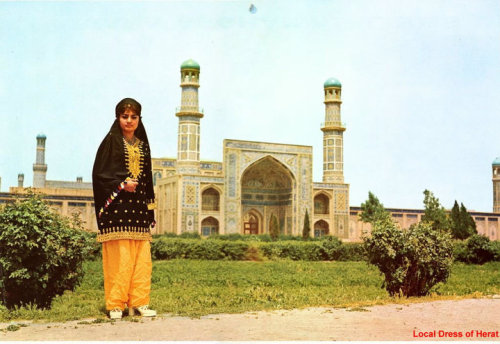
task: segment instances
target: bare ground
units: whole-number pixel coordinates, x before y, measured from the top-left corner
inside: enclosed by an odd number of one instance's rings
[[[16,331],[5,331],[9,323],[0,323],[0,341],[15,340],[79,340],[119,340],[123,341],[134,340],[192,341],[259,340],[361,340],[365,341],[380,340],[395,340],[399,341],[420,340],[483,340],[500,342],[500,295],[492,298],[428,302],[403,305],[397,304],[348,309],[339,309],[326,307],[237,314],[220,314],[205,316],[199,319],[164,315],[153,320],[127,317],[119,321],[96,324],[81,324],[82,320],[60,323],[40,323],[24,322],[29,326],[23,327]],[[418,337],[425,333],[434,337]],[[468,333],[472,333],[472,337],[466,338]]]

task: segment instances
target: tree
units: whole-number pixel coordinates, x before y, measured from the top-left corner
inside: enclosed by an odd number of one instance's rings
[[[9,308],[20,305],[32,303],[40,307],[49,307],[53,298],[67,290],[72,290],[76,287],[83,276],[83,262],[93,248],[93,242],[88,235],[82,231],[81,224],[52,212],[40,196],[30,192],[27,198],[5,206],[0,212],[0,269],[3,303]]]
[[[453,260],[453,247],[449,233],[434,230],[430,222],[421,222],[412,226],[406,231],[399,230],[394,223],[376,221],[370,236],[363,237],[364,245],[370,263],[376,265],[385,278],[384,285],[390,295],[419,296],[427,295],[432,287],[439,282],[444,282],[449,276]]]
[[[477,233],[476,226],[475,222],[463,204],[462,202],[459,208],[457,200],[456,199],[450,215],[451,225],[451,233],[454,238],[464,240],[472,235]]]
[[[455,200],[454,204],[451,210],[450,217],[452,228],[451,226],[451,231],[452,235],[454,238],[458,238],[461,236],[460,234],[462,230],[461,226],[462,224],[460,213],[460,208],[457,201]]]
[[[310,235],[311,228],[310,227],[310,223],[309,218],[308,211],[306,208],[306,211],[304,219],[304,223],[303,227],[302,236],[303,240],[305,240],[309,239]]]
[[[273,241],[275,241],[278,239],[279,235],[279,228],[278,221],[275,215],[273,214],[272,213],[270,220],[269,229],[269,233]]]
[[[469,213],[463,203],[461,203],[461,205],[460,209],[462,221],[466,224],[468,237],[474,234],[475,234],[479,233],[477,231],[476,224],[473,218]]]
[[[369,192],[367,201],[361,204],[362,213],[360,214],[360,218],[363,222],[372,223],[372,224],[377,221],[386,222],[392,222],[391,218],[390,213],[386,211],[383,205],[373,193],[370,190]]]
[[[438,198],[436,198],[432,192],[426,189],[424,192],[424,201],[423,201],[425,208],[421,221],[429,223],[434,230],[441,231],[450,231],[451,227],[451,223],[449,219],[445,209],[441,205]]]

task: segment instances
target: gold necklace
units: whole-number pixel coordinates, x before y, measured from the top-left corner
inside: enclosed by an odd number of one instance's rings
[[[140,141],[134,135],[134,140],[132,144],[130,143],[124,138],[126,144],[127,154],[126,161],[129,172],[134,179],[137,179],[142,172],[141,167],[141,158]]]

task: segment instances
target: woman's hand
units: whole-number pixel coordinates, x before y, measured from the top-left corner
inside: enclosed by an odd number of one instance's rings
[[[125,191],[130,192],[135,192],[136,188],[138,184],[138,181],[135,179],[127,179],[124,186]]]

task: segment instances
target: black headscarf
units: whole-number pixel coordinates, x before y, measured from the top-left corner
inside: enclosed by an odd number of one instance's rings
[[[126,166],[122,131],[120,125],[119,115],[125,110],[127,104],[131,105],[132,109],[140,116],[141,109],[141,105],[132,98],[125,98],[117,104],[115,111],[116,113],[116,118],[108,133],[99,146],[93,166],[92,176],[94,197],[96,216],[99,216],[99,210],[105,206],[106,200],[110,200],[122,182],[123,182],[130,176]],[[144,150],[147,154],[145,163],[146,185],[146,197],[152,202],[154,202],[154,195],[152,179],[150,150],[148,138],[142,121],[142,117],[140,117],[137,129],[135,130],[134,135],[143,142]]]

